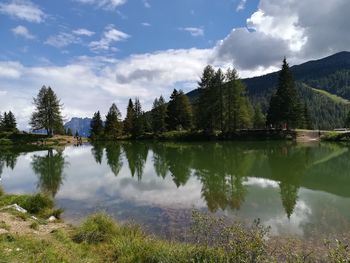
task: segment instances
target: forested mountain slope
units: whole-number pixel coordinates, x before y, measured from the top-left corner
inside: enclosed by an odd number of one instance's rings
[[[291,67],[292,72],[296,81],[296,85],[303,102],[307,104],[311,116],[311,120],[313,128],[330,129],[343,127],[347,112],[350,108],[348,101],[350,98],[350,52],[341,52],[319,60],[311,61]],[[259,103],[262,107],[262,111],[266,112],[268,107],[271,95],[274,93],[277,82],[278,72],[274,72],[263,76],[245,79],[243,81],[247,87],[248,94],[253,104]],[[198,90],[193,90],[187,94],[193,102],[198,97]]]

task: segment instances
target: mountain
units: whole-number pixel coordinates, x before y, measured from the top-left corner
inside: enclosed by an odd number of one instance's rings
[[[291,70],[294,76],[299,94],[307,105],[309,109],[312,124],[314,128],[331,129],[338,127],[343,127],[346,115],[350,108],[350,52],[344,51],[322,59],[311,61],[298,65],[292,66]],[[265,113],[268,107],[271,96],[275,91],[278,79],[278,72],[274,72],[269,74],[252,78],[242,79],[246,86],[248,95],[253,104],[260,104]],[[199,94],[198,88],[187,94],[191,101],[195,101]]]
[[[78,130],[79,135],[85,137],[91,136],[90,135],[90,128],[91,118],[79,118],[75,117],[65,124],[64,126],[66,130],[70,128],[72,130],[73,136]]]

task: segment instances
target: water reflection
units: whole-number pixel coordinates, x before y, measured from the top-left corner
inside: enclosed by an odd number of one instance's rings
[[[0,172],[4,170],[10,183],[12,179],[24,182],[28,175],[28,170],[25,165],[27,160],[35,175],[37,189],[50,193],[65,208],[68,215],[74,211],[81,213],[93,212],[97,209],[107,210],[119,219],[140,219],[142,223],[147,223],[153,227],[161,228],[160,224],[168,225],[175,221],[177,226],[184,220],[178,211],[190,210],[194,207],[220,213],[235,215],[252,220],[259,217],[268,224],[274,226],[275,232],[280,233],[286,230],[302,235],[320,231],[317,226],[333,231],[329,226],[335,226],[350,229],[350,213],[347,208],[350,203],[350,152],[348,146],[340,144],[297,145],[290,142],[274,142],[248,143],[222,142],[190,143],[123,142],[86,145],[79,148],[69,147],[63,151],[53,151],[37,152],[26,155],[0,150]],[[18,190],[14,182],[11,189]]]
[[[41,191],[49,194],[54,198],[61,186],[64,178],[63,173],[64,169],[68,164],[63,156],[62,151],[58,151],[54,152],[55,151],[50,148],[45,156],[35,155],[32,157],[32,161],[31,165],[34,172],[38,177],[38,187]]]

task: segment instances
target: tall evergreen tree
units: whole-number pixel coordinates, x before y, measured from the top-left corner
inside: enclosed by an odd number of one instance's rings
[[[308,129],[313,129],[312,125],[311,118],[308,107],[306,103],[304,103],[303,114],[303,128]]]
[[[58,131],[62,129],[63,125],[63,122],[61,114],[62,104],[61,106],[60,101],[57,96],[51,88],[51,87],[46,88],[44,85],[40,90],[36,98],[34,98],[34,104],[36,108],[32,115],[31,119],[30,124],[34,130],[46,129],[48,135],[51,136],[53,135],[54,131]]]
[[[192,126],[192,108],[188,98],[183,92],[182,90],[178,91],[175,88],[173,92],[171,95],[170,100],[168,106],[168,113],[167,124],[170,130],[186,129],[190,129]]]
[[[213,115],[211,111],[212,105],[212,95],[211,95],[213,80],[215,72],[212,66],[209,65],[205,67],[200,80],[198,83],[199,96],[198,101],[196,104],[196,123],[198,128],[207,131],[214,131],[214,124]]]
[[[153,132],[157,133],[166,131],[166,125],[167,111],[167,107],[164,99],[161,95],[159,99],[156,98],[153,104],[152,113],[151,111],[152,117],[152,124]]]
[[[231,132],[243,128],[250,128],[252,123],[253,108],[250,103],[246,94],[246,89],[243,83],[239,78],[236,69],[229,69],[226,73],[226,88],[225,92],[226,104],[226,120],[225,131]]]
[[[300,126],[300,122],[302,118],[302,109],[299,96],[298,96],[293,77],[285,58],[283,61],[282,69],[279,74],[276,94],[273,95],[271,99],[267,117],[267,122],[277,127],[286,125],[287,129],[294,128]]]
[[[96,139],[102,136],[104,131],[103,120],[102,122],[101,116],[99,111],[95,113],[91,121],[90,126],[90,136],[92,139]]]
[[[122,132],[121,118],[121,114],[118,108],[115,103],[113,103],[110,108],[109,111],[106,116],[105,128],[104,129],[105,136],[109,139],[116,139],[121,136]]]
[[[129,99],[129,103],[128,104],[126,118],[125,118],[123,127],[125,135],[126,134],[131,134],[133,129],[133,125],[134,117],[135,112],[134,105],[131,99]]]
[[[350,128],[350,111],[349,111],[346,118],[345,123],[345,128]]]
[[[212,89],[213,102],[211,111],[211,115],[216,116],[217,124],[217,128],[221,130],[222,132],[224,129],[224,121],[225,123],[224,117],[225,107],[224,100],[224,85],[225,77],[220,68],[216,71],[216,72],[213,79]]]
[[[7,131],[15,131],[17,130],[17,126],[16,119],[14,115],[10,110],[7,114],[7,112],[4,112],[3,116],[0,115],[0,130]]]
[[[136,98],[134,104],[134,112],[132,126],[132,136],[136,138],[144,133],[144,120],[145,122],[144,114],[142,110],[141,104],[138,98]]]

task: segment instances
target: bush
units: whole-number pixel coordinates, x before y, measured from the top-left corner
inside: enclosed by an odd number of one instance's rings
[[[49,209],[53,208],[54,204],[53,200],[51,198],[46,195],[39,193],[32,196],[29,196],[22,205],[23,209],[24,207],[28,212],[33,214],[37,214],[45,210],[45,209]]]
[[[89,217],[77,230],[74,236],[73,235],[73,240],[78,243],[85,242],[90,244],[94,244],[102,242],[106,242],[111,240],[113,236],[117,234],[118,228],[112,218],[107,215],[102,213],[103,214],[96,214]]]

